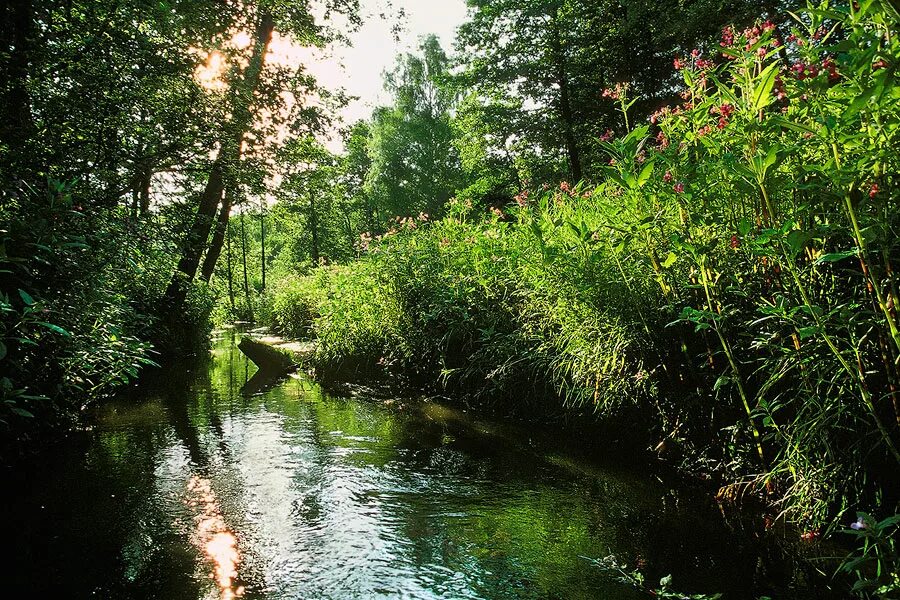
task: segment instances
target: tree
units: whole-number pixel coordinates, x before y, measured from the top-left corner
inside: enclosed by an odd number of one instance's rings
[[[461,174],[458,153],[453,143],[451,112],[455,102],[455,94],[443,84],[450,61],[435,36],[428,36],[420,46],[421,55],[407,54],[399,59],[395,70],[386,76],[385,87],[394,97],[394,106],[376,109],[372,122],[368,151],[372,162],[366,181],[366,189],[382,213],[388,215],[413,215],[422,211],[434,214],[439,212],[461,182]]]
[[[492,152],[504,154],[511,146],[529,163],[525,170],[543,179],[566,178],[577,180],[596,173],[601,160],[594,140],[607,129],[621,126],[613,105],[601,101],[601,90],[626,81],[641,99],[634,111],[646,116],[678,90],[672,60],[677,53],[687,52],[711,38],[726,23],[757,15],[760,6],[748,0],[666,0],[659,2],[640,0],[468,0],[471,19],[460,28],[457,43],[463,69],[454,79],[458,88],[473,91],[484,101],[483,114],[493,113],[495,130],[504,134]],[[510,111],[509,97],[519,99],[519,107]],[[678,19],[665,17],[677,13]]]

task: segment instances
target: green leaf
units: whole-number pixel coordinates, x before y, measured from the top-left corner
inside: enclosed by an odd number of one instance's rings
[[[10,411],[19,416],[27,418],[33,418],[34,416],[32,413],[24,409],[14,406],[10,406],[9,409]]]
[[[661,266],[664,268],[669,268],[674,265],[677,260],[677,255],[673,252],[669,252],[665,260],[663,261]]]
[[[638,177],[637,181],[638,187],[643,187],[652,174],[654,165],[653,161],[649,161],[643,168]]]
[[[68,331],[57,325],[51,323],[39,321],[35,323],[63,336],[67,337],[71,337],[71,335]]]
[[[18,293],[25,304],[32,307],[35,303],[34,299],[26,292],[22,289],[18,289]]]
[[[800,340],[804,340],[814,336],[818,334],[819,330],[818,326],[811,326],[797,329]]]
[[[2,360],[7,354],[7,348],[4,342],[0,341],[0,360]]]
[[[786,235],[786,241],[793,255],[796,255],[801,252],[806,244],[812,237],[810,233],[800,230],[794,230]]]
[[[830,263],[839,261],[852,256],[857,256],[857,250],[855,249],[845,251],[826,254],[822,256],[817,259],[816,264],[823,263]]]
[[[770,121],[780,126],[797,132],[815,134],[816,130],[806,125],[786,119],[780,116],[775,116],[770,118]]]
[[[773,88],[778,71],[779,63],[775,62],[768,66],[760,75],[758,79],[758,83],[754,91],[752,108],[755,112],[766,107],[771,101],[771,92]]]

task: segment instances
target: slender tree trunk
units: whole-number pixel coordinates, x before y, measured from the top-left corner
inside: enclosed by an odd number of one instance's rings
[[[206,246],[218,206],[222,202],[227,171],[233,168],[238,159],[243,138],[252,123],[251,103],[260,82],[261,73],[274,28],[274,22],[269,12],[263,12],[260,17],[253,54],[242,81],[237,86],[237,96],[231,121],[227,126],[205,188],[201,195],[197,212],[183,249],[182,255],[165,295],[166,301],[176,310],[184,301],[190,282],[194,279],[204,250]]]
[[[226,241],[227,277],[229,303],[232,319],[235,314],[235,300],[233,280],[233,261],[232,257],[231,232],[229,224],[226,224],[226,229],[225,233]]]
[[[4,82],[0,103],[0,142],[8,145],[14,151],[9,153],[13,163],[8,165],[11,171],[8,175],[16,178],[29,179],[33,169],[40,169],[39,165],[31,163],[31,142],[36,130],[31,109],[31,99],[28,89],[28,76],[31,65],[34,41],[34,16],[32,0],[16,0],[5,4],[0,10],[0,54],[7,54],[6,58],[0,62],[0,75]]]
[[[318,223],[317,214],[314,199],[314,194],[310,193],[309,204],[309,221],[311,236],[310,256],[314,266],[318,265],[320,257]]]
[[[217,221],[210,246],[205,256],[201,270],[201,277],[204,282],[208,283],[213,275],[217,261],[220,255],[228,226],[235,190],[235,184],[230,184],[224,192],[224,198],[219,212]]]
[[[266,241],[265,234],[265,221],[264,198],[260,200],[260,224],[261,246],[261,291],[265,292],[266,286],[266,258],[265,245]]]
[[[562,42],[557,12],[552,19],[552,44],[554,65],[556,82],[559,87],[558,105],[562,121],[565,146],[570,165],[570,169],[574,183],[583,180],[583,174],[580,153],[574,133],[574,118],[571,106],[566,57]]]
[[[140,215],[145,216],[149,213],[150,203],[150,195],[153,172],[153,165],[149,160],[143,170],[139,195],[140,195]]]
[[[242,255],[243,277],[243,288],[250,321],[254,321],[254,318],[249,288],[249,283],[247,261],[247,242],[245,222],[246,220],[246,213],[241,213],[241,235]]]

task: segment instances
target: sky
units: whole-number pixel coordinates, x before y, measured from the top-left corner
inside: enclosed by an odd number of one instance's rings
[[[343,89],[348,96],[357,97],[342,110],[341,116],[345,125],[370,117],[374,108],[390,104],[390,98],[383,85],[383,74],[394,67],[398,54],[417,51],[420,40],[428,34],[436,34],[447,53],[452,52],[456,29],[464,22],[467,12],[465,0],[359,0],[364,21],[359,29],[348,34],[350,45],[336,44],[324,49],[305,48],[275,32],[269,47],[267,61],[288,66],[304,65],[306,71],[315,76],[321,86],[332,91]],[[198,68],[196,76],[207,89],[222,90],[226,85],[223,76],[227,66],[221,54],[213,51],[208,57],[205,65]],[[230,41],[232,46],[241,50],[247,50],[252,43],[251,35],[240,31]],[[323,140],[332,152],[340,152],[342,144],[335,130],[331,140]],[[341,27],[336,23],[329,23],[333,27]]]
[[[374,107],[389,103],[389,98],[383,88],[382,73],[393,67],[396,57],[399,53],[415,50],[421,37],[431,33],[438,35],[445,50],[451,52],[456,28],[465,21],[466,9],[465,0],[392,0],[394,6],[403,9],[406,15],[398,44],[392,31],[392,25],[397,22],[396,12],[381,20],[378,15],[383,9],[383,0],[360,0],[363,10],[368,16],[360,30],[351,35],[352,47],[341,47],[332,49],[330,57],[311,61],[308,65],[309,71],[316,76],[320,83],[330,89],[343,88],[351,95],[359,96],[359,100],[352,103],[343,111],[344,120],[348,123],[370,116]]]

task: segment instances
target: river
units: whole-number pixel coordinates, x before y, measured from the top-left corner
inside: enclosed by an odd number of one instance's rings
[[[678,590],[721,591],[731,598],[794,594],[804,585],[804,570],[760,528],[723,515],[708,492],[679,484],[634,460],[557,433],[491,422],[437,403],[332,397],[307,378],[297,375],[258,395],[241,393],[256,368],[237,350],[232,332],[217,334],[210,359],[169,366],[97,409],[85,432],[2,474],[6,553],[4,587],[10,597],[214,599],[487,598],[646,598],[595,561],[611,555],[627,569],[640,568],[652,583],[668,573]]]

